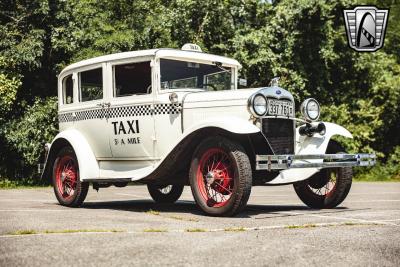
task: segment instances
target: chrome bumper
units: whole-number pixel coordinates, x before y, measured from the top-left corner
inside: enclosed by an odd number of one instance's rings
[[[321,168],[342,167],[365,166],[371,166],[375,165],[376,160],[376,156],[373,154],[313,154],[309,155],[256,155],[256,170],[269,170],[267,171],[295,168]]]

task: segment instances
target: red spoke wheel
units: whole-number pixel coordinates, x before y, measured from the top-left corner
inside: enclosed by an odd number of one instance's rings
[[[177,201],[181,195],[183,191],[184,187],[183,185],[162,185],[148,184],[147,186],[150,194],[153,200],[157,203],[173,203]]]
[[[83,203],[88,191],[88,183],[84,183],[80,181],[79,176],[79,167],[77,159],[73,150],[71,147],[65,147],[61,149],[56,158],[53,165],[53,181],[54,191],[57,198],[60,204],[62,205],[74,207],[79,206]]]
[[[209,215],[220,216],[230,216],[235,214],[244,208],[247,203],[251,191],[252,177],[250,162],[242,146],[223,137],[213,137],[205,140],[197,147],[192,160],[190,172],[190,181],[192,192],[196,202],[201,209]]]
[[[349,166],[344,168],[329,168],[323,169],[306,180],[294,184],[294,188],[296,193],[303,202],[310,207],[318,209],[327,208],[334,208],[344,201],[350,190],[352,182],[352,170]],[[327,154],[343,153],[344,150],[338,143],[331,141],[328,147]]]
[[[196,175],[198,187],[203,198],[209,207],[221,207],[227,204],[233,192],[234,184],[234,169],[231,160],[226,152],[220,148],[210,148],[201,156]]]

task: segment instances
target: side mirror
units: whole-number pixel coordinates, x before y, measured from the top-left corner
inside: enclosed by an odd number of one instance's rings
[[[239,78],[238,81],[239,85],[242,86],[247,86],[247,79]]]

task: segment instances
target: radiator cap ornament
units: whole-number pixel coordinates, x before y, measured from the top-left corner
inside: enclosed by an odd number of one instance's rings
[[[278,87],[279,85],[279,83],[280,77],[274,77],[270,82],[270,86],[273,87]]]

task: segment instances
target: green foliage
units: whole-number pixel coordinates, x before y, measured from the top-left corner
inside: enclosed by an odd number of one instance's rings
[[[12,180],[4,178],[0,178],[0,189],[9,189],[34,188],[39,187],[48,186],[48,184],[44,184],[44,181],[40,180],[39,180],[36,178],[32,178],[16,180]]]
[[[110,53],[162,47],[177,48],[188,42],[194,42],[200,45],[204,51],[236,58],[243,64],[241,75],[247,77],[249,86],[265,86],[275,76],[281,76],[281,85],[292,92],[298,105],[305,97],[316,97],[323,107],[322,119],[340,124],[349,129],[354,135],[354,140],[341,140],[349,151],[375,152],[383,163],[387,161],[388,171],[379,171],[384,175],[394,173],[392,155],[397,155],[400,144],[400,49],[399,43],[400,23],[400,3],[396,0],[346,0],[332,1],[298,0],[263,1],[257,0],[206,0],[138,0],[134,1],[78,0],[31,0],[5,0],[0,2],[0,158],[0,176],[12,177],[15,169],[30,169],[36,163],[42,148],[40,144],[50,141],[57,129],[55,99],[57,83],[56,75],[66,66],[76,61]],[[342,9],[359,4],[374,4],[381,8],[390,8],[388,27],[384,48],[374,53],[357,53],[347,46]],[[381,170],[385,165],[376,169]]]
[[[58,127],[57,112],[57,99],[53,97],[45,100],[41,100],[37,99],[34,104],[27,109],[22,117],[12,121],[2,130],[2,134],[5,138],[9,146],[11,146],[23,159],[25,163],[33,167],[39,162],[39,159],[43,151],[43,146],[46,141],[52,140],[57,132]]]
[[[6,74],[0,72],[0,123],[1,123],[5,120],[5,116],[10,112],[15,101],[18,88],[21,86],[21,82],[18,78],[14,77],[10,77]]]
[[[364,170],[359,170],[355,176],[356,180],[369,181],[400,181],[400,146],[396,146],[393,152],[390,156],[386,164],[380,162],[375,166],[366,171]]]
[[[339,142],[345,146],[346,150],[350,153],[356,153],[361,151],[365,153],[372,153],[377,152],[369,145],[375,141],[375,131],[384,124],[377,115],[381,113],[382,107],[378,107],[371,105],[371,100],[360,99],[354,103],[345,103],[337,106],[333,105],[324,107],[322,116],[325,121],[335,122],[340,125],[344,125],[353,135],[354,139],[341,138],[337,138]],[[382,153],[378,153],[378,156],[383,156]]]

